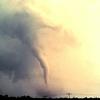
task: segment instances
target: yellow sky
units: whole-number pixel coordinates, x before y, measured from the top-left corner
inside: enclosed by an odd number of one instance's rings
[[[52,88],[56,87],[55,88],[59,89],[59,88],[70,91],[74,93],[82,93],[91,94],[91,93],[95,94],[100,95],[99,91],[100,89],[100,76],[99,72],[100,68],[100,21],[100,0],[30,0],[30,2],[25,5],[24,6],[29,9],[30,13],[36,13],[42,20],[46,24],[51,26],[56,27],[56,30],[51,30],[53,29],[47,28],[39,29],[37,33],[39,40],[39,45],[41,46],[40,51],[43,58],[47,65],[48,69],[48,74],[49,86]]]

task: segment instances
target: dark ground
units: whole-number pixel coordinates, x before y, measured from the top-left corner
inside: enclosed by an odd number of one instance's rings
[[[88,97],[82,98],[50,98],[45,96],[41,98],[33,98],[29,96],[25,96],[17,97],[10,97],[7,95],[0,95],[0,100],[17,100],[15,99],[20,100],[27,100],[40,99],[59,99],[72,100],[70,99],[77,100],[83,100],[88,99],[99,100],[100,98],[86,98]]]

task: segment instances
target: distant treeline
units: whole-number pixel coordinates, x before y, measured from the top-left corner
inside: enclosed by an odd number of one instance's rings
[[[59,99],[72,100],[72,99],[75,100],[84,100],[88,99],[99,100],[100,98],[90,98],[84,97],[86,98],[79,98],[75,97],[71,98],[50,98],[46,96],[40,97],[42,98],[36,98],[38,97],[34,98],[33,98],[29,96],[14,97],[11,97],[7,95],[0,95],[0,100],[17,100],[15,99],[22,100],[27,100],[40,99]]]

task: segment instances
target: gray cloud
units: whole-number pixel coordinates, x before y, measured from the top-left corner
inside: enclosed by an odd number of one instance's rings
[[[43,63],[38,54],[37,50],[32,47],[32,41],[34,44],[34,40],[31,41],[32,34],[34,38],[35,35],[34,34],[36,29],[34,29],[34,25],[32,25],[29,23],[32,23],[32,22],[29,21],[32,21],[30,16],[26,13],[25,12],[21,12],[21,13],[16,14],[12,16],[7,16],[1,19],[0,24],[0,35],[1,39],[0,42],[1,40],[0,48],[1,46],[0,50],[1,54],[0,61],[1,61],[0,65],[1,63],[0,69],[4,71],[7,70],[7,71],[10,70],[10,74],[12,70],[15,70],[15,72],[21,68],[20,66],[26,66],[22,63],[28,60],[28,56],[30,53],[38,60],[41,65],[41,66],[44,70],[45,66],[44,63]],[[31,33],[30,28],[31,26],[33,29],[33,30]],[[33,21],[33,23],[34,24],[35,24],[35,21]],[[35,20],[37,19],[32,18]]]
[[[40,70],[36,70],[36,66],[40,66],[43,70],[43,77],[42,75],[38,76],[45,79],[45,82],[47,82],[47,78],[46,75],[47,75],[46,71],[46,67],[44,63],[39,55],[38,51],[35,46],[37,45],[33,43],[37,42],[36,41],[36,31],[38,28],[36,20],[37,20],[35,17],[30,15],[26,12],[22,11],[22,12],[15,13],[11,15],[11,14],[4,13],[0,13],[2,17],[1,19],[0,17],[0,70],[1,78],[0,76],[1,81],[0,82],[0,86],[1,90],[3,90],[5,89],[2,89],[2,85],[4,88],[7,84],[6,90],[5,91],[9,94],[13,94],[15,92],[11,88],[15,88],[14,90],[16,90],[15,94],[18,95],[17,88],[19,88],[18,91],[20,91],[21,94],[24,93],[25,94],[23,91],[26,89],[20,88],[20,84],[18,82],[17,87],[15,84],[20,80],[22,80],[23,81],[21,86],[24,85],[24,82],[27,79],[31,79],[29,78],[33,77],[35,82],[35,75],[33,76],[30,75],[31,71],[31,70],[42,71]],[[10,76],[5,79],[6,74],[8,76]],[[23,92],[21,93],[21,90]],[[10,88],[8,88],[9,86]],[[14,82],[16,83],[13,83]],[[6,84],[3,84],[4,83]],[[34,86],[34,83],[33,84]]]

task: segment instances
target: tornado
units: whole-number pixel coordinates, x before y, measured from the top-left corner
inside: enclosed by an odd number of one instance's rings
[[[39,63],[43,71],[43,75],[45,84],[47,85],[47,68],[45,64],[40,56],[37,51],[38,50],[32,49],[31,48],[33,56],[35,56],[35,57]],[[35,52],[35,53],[34,54],[34,52]]]

